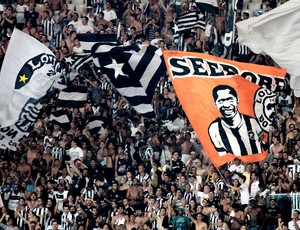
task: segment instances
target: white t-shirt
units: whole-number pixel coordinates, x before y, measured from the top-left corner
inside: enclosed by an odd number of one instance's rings
[[[251,197],[255,197],[257,192],[259,191],[259,181],[256,181],[252,183],[251,186],[250,191],[250,195]]]
[[[105,10],[103,11],[104,15],[104,19],[108,21],[108,22],[114,20],[118,19],[117,18],[116,12],[115,11],[111,9],[110,11]]]
[[[249,192],[249,188],[247,184],[245,183],[241,185],[240,188],[241,205],[247,205],[249,202],[250,195]]]
[[[54,191],[54,196],[57,203],[57,205],[58,209],[62,211],[62,213],[64,209],[63,202],[67,200],[68,195],[68,191],[64,190],[66,191],[64,191],[61,193],[57,191]]]
[[[20,6],[22,5],[17,5],[15,9],[17,13],[16,12],[16,17],[17,23],[24,23],[25,21],[24,15],[25,11],[29,10],[28,9],[28,6],[24,4],[25,5]]]
[[[296,230],[296,228],[294,222],[295,221],[290,221],[288,224],[288,229],[291,230]],[[299,227],[300,227],[300,220],[297,220],[296,222]]]
[[[90,25],[89,24],[87,25],[82,25],[78,26],[76,31],[78,35],[79,34],[92,33],[96,32],[95,31],[94,28]]]
[[[75,147],[77,148],[70,148],[69,152],[68,153],[69,157],[70,155],[70,160],[72,164],[73,164],[76,159],[82,159],[84,157],[83,150],[79,147]]]

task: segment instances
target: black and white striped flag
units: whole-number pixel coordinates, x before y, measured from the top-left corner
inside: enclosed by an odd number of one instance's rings
[[[120,94],[125,97],[133,108],[140,114],[147,116],[154,116],[154,111],[151,103],[154,91],[159,81],[160,77],[166,75],[166,68],[162,56],[161,50],[154,46],[149,45],[134,45],[123,47],[98,44],[92,51],[94,58],[94,64],[102,69],[100,70],[108,76]]]
[[[90,53],[82,53],[84,54],[80,54],[70,55],[66,56],[64,59],[65,62],[70,64],[71,68],[77,71],[85,64],[93,60],[92,54]]]
[[[204,20],[204,16],[200,12],[194,11],[192,12],[191,12],[178,16],[175,22],[178,28],[178,33],[186,32],[188,30],[195,29],[199,28],[204,31],[205,29],[206,24]]]
[[[75,87],[71,86],[60,91],[60,92],[57,99],[57,105],[58,107],[69,108],[82,108],[87,101],[88,91],[87,87]]]
[[[116,45],[117,43],[117,35],[115,34],[78,34],[77,37],[80,42],[82,49],[83,47],[84,53],[81,54],[67,55],[64,59],[65,62],[70,64],[71,65],[71,69],[73,69],[77,71],[85,64],[93,60],[92,54],[91,52],[93,45],[101,43],[101,44]]]
[[[70,123],[71,119],[70,113],[66,110],[64,109],[62,109],[51,113],[49,120],[56,122],[61,125],[65,125]]]
[[[96,135],[101,133],[107,126],[107,119],[105,117],[99,116],[89,116],[86,125],[91,134],[92,135]]]
[[[81,46],[83,49],[85,53],[87,53],[91,52],[92,47],[97,43],[108,44],[117,44],[117,34],[77,34],[77,37],[80,42]]]

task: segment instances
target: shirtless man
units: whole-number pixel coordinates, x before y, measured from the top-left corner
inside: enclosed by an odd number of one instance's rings
[[[103,25],[105,27],[107,27],[108,23],[108,21],[104,19],[104,14],[105,13],[101,12],[98,14],[98,17],[95,23],[94,23],[96,27],[100,27],[98,26]]]
[[[131,214],[129,218],[129,220],[126,224],[126,229],[128,230],[132,230],[130,229],[136,228],[137,230],[138,226],[138,225],[135,220],[136,218],[137,217],[133,214]]]
[[[148,3],[146,4],[146,8],[149,8],[145,11],[147,11],[147,19],[154,18],[158,20],[162,19],[161,18],[161,10],[159,4],[158,5],[157,0],[148,0]]]
[[[230,221],[231,223],[230,228],[233,230],[239,230],[240,228],[244,223],[245,219],[244,212],[239,209],[239,205],[236,203],[235,202],[232,206],[233,211],[230,215]]]
[[[139,182],[137,178],[134,178],[133,180],[133,184],[127,191],[127,193],[126,198],[128,199],[131,206],[139,205],[143,199],[143,192],[142,190],[138,185]]]
[[[55,21],[57,22],[59,17],[59,14],[61,10],[62,9],[64,4],[63,0],[49,0],[51,10],[54,12],[54,16],[53,16]]]
[[[225,18],[224,14],[222,10],[220,10],[220,13],[216,15],[216,28],[218,33],[223,35],[225,34],[226,22],[226,16]]]
[[[206,216],[209,217],[211,212],[212,212],[212,207],[208,207],[208,200],[207,199],[203,199],[202,203],[203,209],[202,213],[204,213],[202,214]]]
[[[44,12],[45,10],[49,12],[49,15],[51,19],[53,16],[53,11],[50,7],[50,3],[49,2],[45,2],[44,5],[44,9],[40,11],[42,12],[39,13],[38,20],[38,22],[40,25],[43,18]]]
[[[191,140],[191,135],[190,133],[186,133],[185,137],[185,141],[180,145],[182,157],[182,160],[185,164],[186,165],[190,159],[191,157],[190,152],[194,150],[194,145],[192,141]]]
[[[202,213],[197,213],[196,215],[196,219],[194,219],[194,218],[189,211],[188,214],[192,221],[195,225],[195,229],[198,230],[207,230],[208,228],[207,224],[203,221],[203,217]]]
[[[22,180],[26,180],[26,179],[30,178],[31,174],[31,168],[26,162],[26,157],[22,157],[20,160],[20,163],[18,167],[17,166],[17,171],[19,172],[22,179]]]
[[[144,224],[148,221],[149,221],[149,218],[143,215],[143,213],[141,209],[142,208],[138,208],[136,211],[136,216],[135,221],[138,225],[139,227],[143,227]]]
[[[273,158],[277,158],[280,159],[282,158],[282,154],[284,150],[284,145],[282,145],[279,141],[277,136],[273,136],[272,139],[272,143],[273,143],[270,147],[270,151],[273,156]]]
[[[124,209],[123,206],[120,206],[118,209],[118,215],[114,216],[112,220],[112,223],[113,229],[116,229],[116,227],[121,225],[125,225],[129,222],[128,215],[127,217],[124,213]]]
[[[264,220],[264,216],[262,211],[261,208],[257,207],[256,205],[256,201],[254,198],[250,198],[248,207],[245,208],[244,215],[245,216],[249,215],[250,219],[248,220],[248,224],[247,224],[249,228],[255,228],[259,229],[262,225]]]
[[[130,17],[130,24],[129,26],[130,28],[135,27],[136,29],[136,33],[139,34],[142,32],[143,28],[141,22],[140,22],[136,19],[136,15],[132,14]]]
[[[173,12],[176,10],[172,7],[174,6],[171,6],[168,8],[165,6],[163,0],[159,0],[160,5],[165,12],[165,24],[168,23],[172,23],[174,18],[173,19],[173,15],[174,17]]]

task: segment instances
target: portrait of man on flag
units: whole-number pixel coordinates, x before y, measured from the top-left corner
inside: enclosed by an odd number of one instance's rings
[[[240,113],[238,109],[239,99],[236,90],[232,87],[228,85],[219,85],[213,88],[212,93],[215,107],[218,109],[222,116],[214,120],[210,125],[208,130],[210,138],[216,150],[220,156],[230,153],[234,154],[236,156],[243,156],[262,152],[262,148],[261,144],[263,131],[258,122],[256,118]]]
[[[205,54],[177,51],[163,51],[164,57],[172,83],[182,106],[205,151],[214,165],[218,167],[237,158],[245,162],[257,162],[265,160],[268,154],[267,135],[274,121],[273,118],[276,99],[274,92],[279,88],[285,72],[280,69],[272,67],[262,66],[231,61]],[[266,84],[266,82],[274,82],[274,85]]]

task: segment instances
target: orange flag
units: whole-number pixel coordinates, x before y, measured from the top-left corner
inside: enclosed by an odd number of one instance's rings
[[[276,91],[285,86],[284,83],[285,70],[271,67],[242,63],[232,61],[205,54],[177,51],[164,51],[163,54],[167,68],[177,95],[190,122],[197,134],[201,143],[215,166],[218,167],[236,158],[240,158],[243,162],[254,162],[266,159],[268,149],[265,137],[271,126],[273,121],[274,107],[276,103],[276,99],[275,94],[271,91]]]

